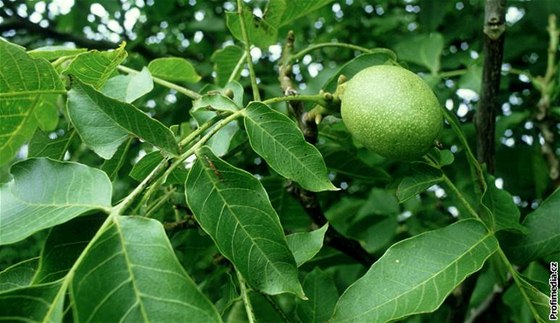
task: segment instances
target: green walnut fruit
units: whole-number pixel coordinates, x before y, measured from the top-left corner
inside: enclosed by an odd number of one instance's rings
[[[386,65],[379,65],[366,68],[358,73],[345,84],[341,100],[341,112],[343,121],[350,133],[367,148],[387,158],[399,160],[413,160],[422,156],[434,145],[443,125],[443,116],[438,100],[428,85],[417,75],[401,67]]]

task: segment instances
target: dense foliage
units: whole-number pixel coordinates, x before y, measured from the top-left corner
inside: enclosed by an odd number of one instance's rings
[[[558,57],[560,31],[553,13],[560,13],[560,2],[554,0],[508,1],[506,9],[506,29],[495,132],[495,166],[477,161],[477,130],[473,119],[486,85],[483,81],[484,1],[390,0],[373,1],[345,0],[198,1],[194,0],[120,1],[0,0],[0,320],[129,322],[284,322],[484,321],[545,322],[552,315],[550,272],[560,258],[559,123],[560,113]],[[388,160],[366,149],[349,134],[340,118],[341,84],[366,67],[385,64],[402,66],[421,75],[437,96],[446,121],[437,146],[416,161]]]

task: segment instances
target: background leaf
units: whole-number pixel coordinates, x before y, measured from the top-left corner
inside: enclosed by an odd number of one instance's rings
[[[63,223],[88,211],[98,209],[107,210],[111,205],[112,186],[106,174],[100,170],[76,163],[52,161],[48,159],[39,158],[22,161],[12,166],[11,171],[13,178],[11,182],[0,185],[0,245],[16,242],[40,230]]]
[[[541,206],[527,216],[523,222],[523,226],[528,230],[526,235],[510,233],[502,233],[499,237],[508,256],[514,263],[523,264],[550,255],[560,252],[560,230],[557,229],[560,227],[560,217],[558,217],[558,211],[560,208],[560,191],[558,188],[550,197],[545,200]]]
[[[57,160],[62,160],[71,145],[78,137],[75,130],[71,129],[60,136],[56,133],[56,138],[52,139],[47,135],[38,129],[31,139],[28,148],[28,157],[46,157]]]
[[[429,34],[417,35],[398,44],[395,47],[400,59],[425,67],[434,74],[440,70],[440,58],[444,45],[444,40],[443,35],[436,33],[431,33]]]
[[[145,66],[139,73],[133,73],[126,75],[118,75],[108,80],[101,89],[101,92],[108,96],[123,102],[131,103],[149,92],[153,89],[153,80],[151,74]]]
[[[322,247],[325,234],[328,228],[328,224],[325,224],[324,226],[316,230],[309,232],[303,232],[291,234],[286,237],[289,248],[294,255],[295,260],[298,267],[310,260],[320,251]]]
[[[0,272],[0,293],[13,289],[29,286],[32,282],[34,276],[38,267],[39,262],[39,258],[33,258],[21,262],[11,266]]]
[[[253,288],[272,295],[284,292],[290,292],[302,297],[303,293],[297,277],[297,270],[294,258],[288,247],[277,215],[271,205],[266,192],[258,180],[248,173],[232,166],[215,156],[208,147],[203,147],[197,153],[197,160],[189,173],[185,185],[187,202],[201,227],[212,237],[221,253],[231,261]]]
[[[297,300],[297,308],[296,306],[297,315],[301,322],[314,322],[318,323],[327,322],[331,316],[339,296],[336,286],[332,277],[317,267],[307,274],[304,280],[303,285],[304,290],[309,300],[305,301],[301,300]]]
[[[172,154],[176,154],[179,150],[172,132],[157,120],[151,118],[143,112],[131,105],[108,97],[97,91],[92,87],[77,80],[74,80],[72,89],[68,93],[68,114],[83,141],[100,156],[106,159],[110,159],[122,143],[132,134]]]
[[[312,12],[313,12],[329,3],[334,0],[318,0],[312,1],[290,0],[285,0],[285,10],[283,13],[281,21],[281,25],[284,26],[289,24],[293,21],[297,19],[305,16]]]
[[[482,209],[489,213],[487,214],[494,219],[496,231],[503,230],[514,230],[522,232],[526,232],[526,229],[519,223],[520,217],[520,212],[513,200],[513,197],[507,191],[497,188],[495,184],[495,180],[494,176],[485,173],[485,177],[487,189],[482,196],[482,203],[485,208]]]
[[[377,322],[393,320],[413,314],[433,311],[439,307],[444,300],[466,277],[480,269],[488,257],[493,254],[498,246],[496,239],[488,233],[483,225],[475,220],[465,220],[437,230],[424,233],[402,241],[389,248],[386,252],[370,269],[367,273],[348,288],[338,301],[332,322]]]
[[[63,303],[64,297],[57,297],[63,282],[59,281],[52,283],[32,286],[8,291],[0,294],[0,317],[7,318],[11,321],[38,322],[61,322],[63,314]]]
[[[296,181],[304,188],[313,191],[336,190],[328,178],[326,167],[321,155],[317,149],[306,141],[294,122],[284,115],[259,102],[253,102],[247,106],[244,120],[251,147],[262,157],[266,160],[270,167],[286,178]]]
[[[237,79],[241,71],[243,65],[245,61],[244,51],[240,46],[230,45],[218,50],[212,55],[211,59],[214,64],[214,70],[216,73],[216,82],[219,86],[223,86],[228,83],[229,79],[235,80]]]
[[[403,178],[398,187],[396,193],[400,203],[401,203],[411,198],[424,191],[431,186],[440,182],[443,180],[443,173],[438,169],[424,163],[413,163],[411,167],[410,176]]]
[[[147,67],[153,76],[172,82],[180,82],[195,83],[199,81],[201,77],[197,73],[192,64],[184,58],[174,57],[169,57],[165,58],[158,58],[151,61]]]
[[[43,113],[34,111],[45,104],[41,99],[46,95],[51,95],[65,92],[64,87],[58,75],[52,66],[45,59],[34,59],[28,56],[23,48],[0,39],[0,55],[2,63],[0,70],[0,165],[9,161],[21,146],[31,138],[38,124],[35,115]],[[45,127],[51,128],[52,124]]]
[[[286,9],[286,4],[284,0],[270,0],[267,4],[262,18],[255,16],[251,10],[251,9],[244,5],[242,16],[248,36],[249,42],[254,45],[262,48],[266,48],[276,42],[278,37],[278,29],[282,21],[282,15]],[[235,12],[226,12],[226,23],[232,35],[239,40],[243,42],[243,37],[241,30],[239,15]]]
[[[152,219],[119,216],[115,218],[113,223],[106,229],[87,252],[85,257],[76,270],[70,289],[70,293],[74,306],[75,320],[83,321],[113,322],[117,321],[138,322],[149,322],[153,321],[172,322],[182,321],[186,318],[194,322],[221,322],[220,318],[214,307],[200,291],[178,262],[160,223]]]

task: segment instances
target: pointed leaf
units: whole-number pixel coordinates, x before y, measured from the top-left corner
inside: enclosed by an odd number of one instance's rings
[[[296,263],[287,245],[279,219],[271,205],[266,192],[259,181],[249,173],[228,164],[214,155],[208,147],[203,147],[197,153],[197,160],[186,179],[186,199],[198,222],[205,231],[212,237],[221,253],[232,262],[245,279],[256,289],[271,295],[288,292],[303,296],[303,292],[297,277]]]
[[[23,239],[40,230],[63,223],[88,211],[98,209],[107,210],[111,205],[112,186],[106,174],[100,170],[76,163],[55,161],[41,158],[25,160],[12,166],[11,171],[13,180],[0,186],[0,245],[16,242]]]
[[[315,230],[311,232],[303,232],[291,234],[286,237],[287,239],[288,246],[294,255],[295,260],[298,267],[310,260],[320,251],[322,247],[325,234],[328,228],[328,223],[319,229]]]
[[[59,281],[53,283],[31,286],[23,288],[11,290],[0,294],[0,319],[8,319],[13,322],[17,321],[28,322],[62,322],[63,312],[63,303],[64,297],[57,297],[63,282]]]
[[[208,108],[211,110],[224,111],[228,111],[235,112],[241,108],[231,99],[223,95],[219,94],[206,94],[201,97],[193,102],[193,110],[204,108]]]
[[[283,176],[299,183],[302,187],[311,191],[338,190],[327,177],[327,170],[322,156],[314,146],[306,142],[303,135],[294,122],[284,115],[259,102],[252,102],[247,106],[244,121],[250,144],[254,151],[266,160],[270,167]]]
[[[75,262],[91,239],[96,233],[107,216],[100,214],[80,217],[63,224],[55,227],[50,231],[45,243],[41,254],[39,267],[33,280],[33,284],[42,284],[55,281],[64,277]]]
[[[41,99],[46,95],[65,93],[65,89],[59,76],[53,67],[45,59],[34,59],[28,56],[23,48],[0,39],[0,93],[0,164],[8,163],[20,147],[31,138],[37,126],[36,114],[35,110],[40,108]]]
[[[75,320],[84,322],[174,322],[188,320],[194,322],[221,322],[220,317],[211,303],[198,289],[179,263],[160,223],[152,219],[119,216],[102,234],[89,249],[76,270],[70,289],[70,294],[74,307]]]
[[[391,176],[383,169],[379,167],[371,167],[358,158],[354,152],[339,147],[323,146],[320,149],[328,169],[334,172],[354,178],[369,182],[388,182]]]
[[[290,0],[285,0],[286,4],[286,9],[282,15],[281,24],[282,26],[286,25],[299,18],[303,17],[333,1],[334,0],[316,0],[312,1]]]
[[[529,282],[529,279],[520,274],[516,274],[517,276],[516,284],[512,285],[504,294],[503,298],[503,302],[511,308],[515,314],[519,315],[523,310],[528,308],[531,316],[535,321],[541,323],[550,322],[551,320],[549,316],[551,309],[549,296],[539,290]]]
[[[442,35],[438,33],[432,33],[428,34],[418,35],[397,44],[396,49],[400,59],[407,61],[426,67],[433,73],[437,73],[440,69],[440,58],[444,45],[444,39]]]
[[[31,284],[37,270],[39,262],[39,258],[35,257],[21,262],[11,266],[0,272],[0,293],[13,289],[29,286]]]
[[[494,221],[496,231],[503,230],[512,230],[522,232],[526,232],[526,229],[519,223],[520,219],[520,212],[513,200],[513,197],[507,191],[497,188],[495,184],[495,180],[494,176],[485,173],[485,177],[487,189],[482,195],[483,212],[486,212]]]
[[[449,294],[468,276],[481,268],[487,258],[493,254],[498,247],[496,239],[486,231],[485,226],[476,220],[464,220],[441,229],[424,233],[399,242],[391,247],[387,251],[370,269],[367,273],[348,288],[338,301],[332,322],[384,322],[423,312],[431,312],[438,308]]]
[[[557,211],[560,210],[560,189],[557,189],[554,193],[547,198],[535,211],[526,216],[523,225],[528,231],[526,235],[507,233],[500,235],[500,241],[503,241],[504,248],[509,258],[516,263],[522,264],[560,252],[560,218]]]
[[[251,9],[244,5],[242,12],[242,19],[243,19],[248,37],[249,43],[262,48],[266,48],[277,41],[278,33],[278,29],[281,23],[282,15],[286,9],[286,5],[285,0],[270,0],[267,4],[262,18],[255,16],[251,10]],[[226,23],[230,31],[234,37],[241,41],[244,41],[241,30],[241,26],[239,16],[236,12],[226,12]]]
[[[195,69],[191,63],[185,59],[177,57],[169,57],[165,58],[158,58],[151,61],[147,67],[153,76],[162,79],[173,82],[180,82],[195,83],[199,81],[201,77],[197,73]]]
[[[124,48],[125,44],[123,42],[116,50],[101,52],[95,50],[80,54],[75,58],[64,72],[66,75],[72,75],[84,83],[90,85],[96,89],[100,89],[114,73],[119,64],[121,64],[127,56],[127,53]]]
[[[37,130],[31,139],[28,148],[28,157],[47,157],[52,159],[61,160],[63,159],[70,146],[77,138],[76,131],[73,129],[53,139],[50,138],[40,130]]]
[[[305,301],[300,300],[296,300],[297,307],[296,309],[298,317],[301,322],[320,323],[327,322],[332,314],[339,296],[335,283],[329,275],[317,267],[306,276],[303,283],[304,290],[309,300]]]
[[[325,91],[333,93],[337,89],[338,80],[340,75],[344,75],[348,79],[350,79],[356,74],[367,67],[378,65],[391,64],[396,66],[395,58],[396,60],[396,56],[393,52],[391,56],[388,51],[388,53],[368,53],[360,55],[351,60],[340,67],[337,72],[332,75],[327,81],[323,87]]]
[[[145,66],[139,73],[134,73],[126,75],[118,75],[108,80],[101,89],[101,92],[105,95],[124,102],[131,103],[137,99],[150,92],[154,88],[152,76]]]
[[[223,86],[228,83],[229,80],[236,80],[238,77],[242,69],[242,67],[245,61],[244,51],[240,46],[231,45],[217,51],[212,55],[211,59],[214,64],[214,70],[216,73],[216,82],[219,86]]]
[[[440,182],[443,180],[443,173],[438,169],[424,163],[414,163],[411,168],[412,175],[406,177],[400,182],[396,193],[400,203],[402,203],[411,198],[424,191],[431,186]]]
[[[73,48],[65,46],[46,46],[42,47],[29,51],[28,52],[29,56],[35,58],[41,58],[45,59],[49,61],[53,61],[61,57],[66,56],[71,56],[83,53],[88,50],[84,48]]]
[[[119,171],[124,164],[128,156],[128,152],[131,144],[133,140],[130,137],[123,146],[122,144],[117,151],[110,160],[105,160],[101,166],[101,170],[103,170],[107,174],[111,181],[114,181],[117,177]]]
[[[132,105],[107,97],[90,86],[74,78],[72,89],[68,93],[67,109],[69,117],[83,140],[92,150],[105,159],[110,159],[119,147],[131,134],[143,140],[172,154],[178,153],[178,147],[172,132],[157,120],[153,119]]]

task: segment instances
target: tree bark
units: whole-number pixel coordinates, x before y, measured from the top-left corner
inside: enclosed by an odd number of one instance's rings
[[[477,157],[479,162],[487,164],[488,173],[494,173],[495,167],[495,121],[497,112],[499,108],[497,97],[499,91],[505,32],[505,0],[485,0],[484,42],[484,57],[483,76],[481,88],[481,95],[479,105],[475,115],[475,124],[477,131]]]

